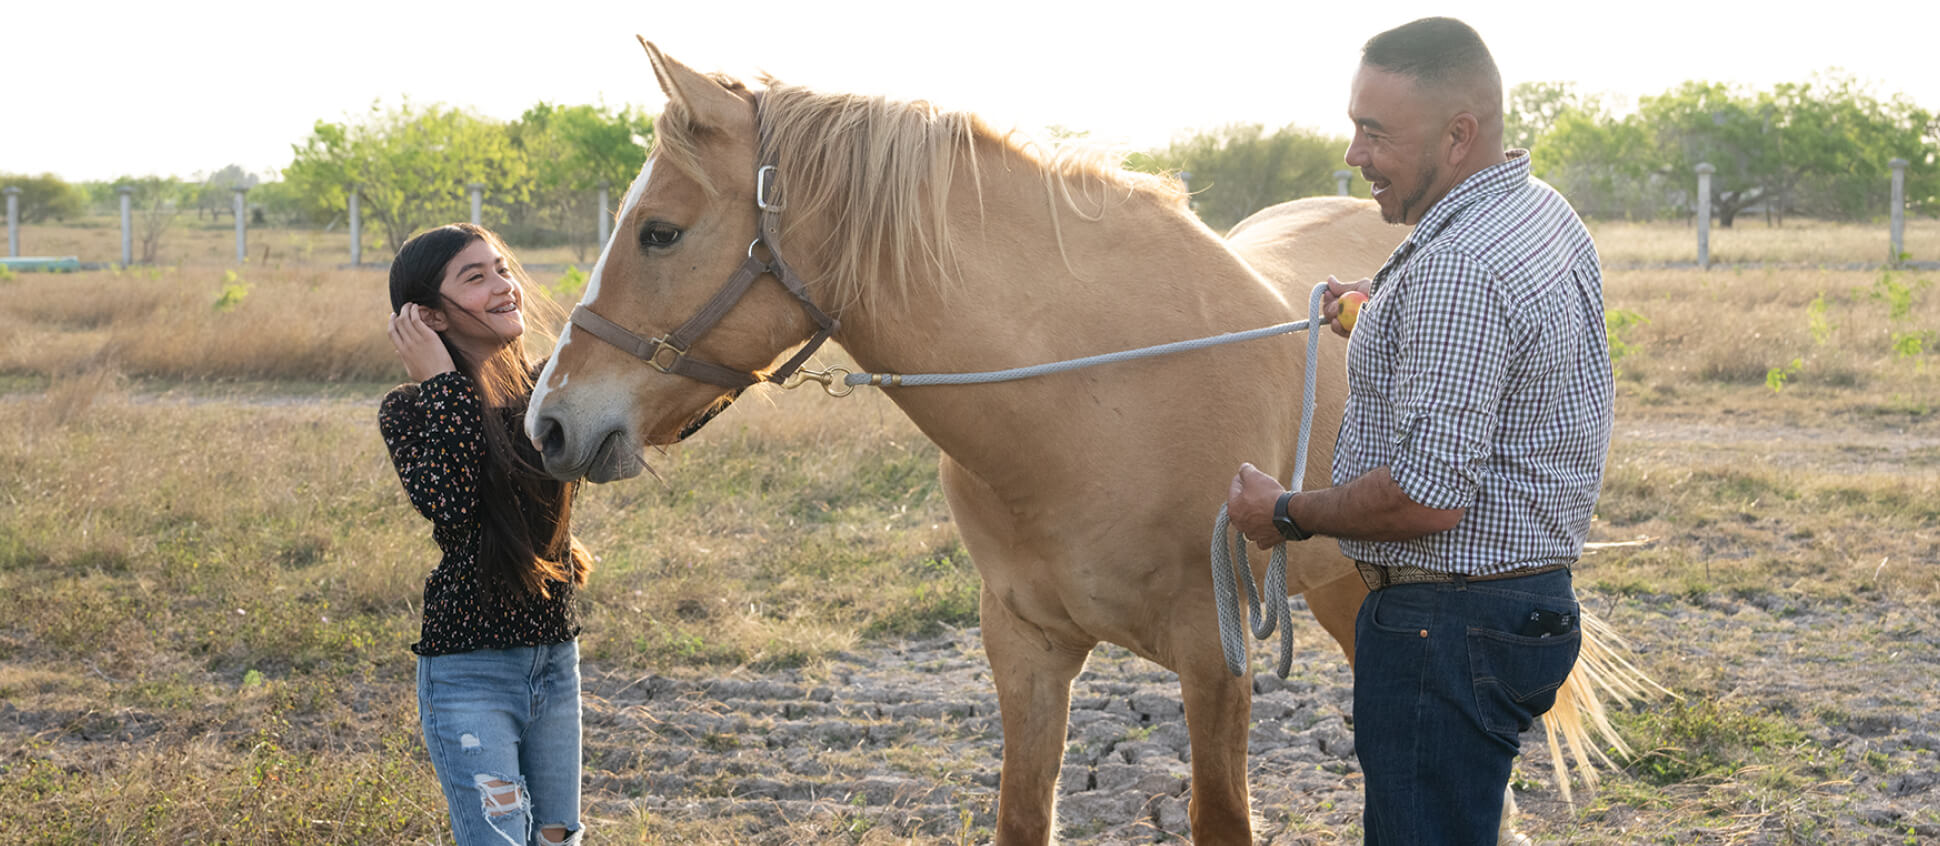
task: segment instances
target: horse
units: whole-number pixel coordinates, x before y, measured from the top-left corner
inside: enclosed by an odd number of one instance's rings
[[[765,76],[761,90],[683,66],[641,38],[668,104],[656,123],[655,147],[618,210],[616,226],[534,392],[525,425],[551,475],[608,482],[642,472],[641,450],[681,441],[753,383],[832,379],[802,366],[823,340],[834,339],[861,369],[909,374],[1011,368],[1283,323],[1305,317],[1307,291],[1328,274],[1371,274],[1406,233],[1383,223],[1371,202],[1340,197],[1297,201],[1257,214],[1223,238],[1196,219],[1177,180],[1124,170],[1100,157],[1049,153],[974,116],[914,101],[812,91]],[[1190,827],[1198,843],[1251,842],[1246,759],[1251,683],[1226,671],[1217,630],[1207,539],[1233,473],[1243,460],[1286,479],[1294,465],[1305,341],[1285,336],[1008,382],[932,388],[879,379],[900,409],[939,447],[941,487],[981,581],[979,623],[1001,710],[1003,744],[995,837],[999,844],[1049,843],[1073,682],[1096,644],[1109,641],[1178,673],[1191,747]],[[1291,546],[1287,582],[1352,662],[1354,617],[1368,589],[1332,543]],[[1339,421],[1345,400],[1345,342],[1328,333],[1319,344],[1318,421]],[[1334,433],[1330,422],[1317,427],[1304,488],[1325,486]]]

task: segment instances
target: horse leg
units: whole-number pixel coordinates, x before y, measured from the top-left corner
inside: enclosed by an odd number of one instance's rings
[[[1369,592],[1358,571],[1349,570],[1345,575],[1305,591],[1310,612],[1321,625],[1339,644],[1352,668],[1354,662],[1355,622],[1362,603]]]
[[[1048,631],[1019,617],[985,585],[979,602],[984,646],[997,689],[1003,732],[1003,750],[995,843],[999,846],[1038,846],[1051,842],[1057,781],[1064,753],[1072,684],[1095,644],[1062,643]]]
[[[1193,842],[1200,844],[1248,844],[1252,842],[1247,776],[1247,756],[1251,691],[1250,677],[1236,678],[1227,670],[1219,641],[1211,628],[1182,627],[1182,631],[1204,634],[1188,643],[1175,641],[1175,648],[1183,660],[1176,661],[1191,747],[1191,800],[1189,809]],[[1214,609],[1206,607],[1206,616],[1211,619]]]

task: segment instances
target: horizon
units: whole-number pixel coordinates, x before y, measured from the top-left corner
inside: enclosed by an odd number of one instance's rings
[[[1193,9],[1173,22],[1124,8],[994,2],[977,6],[978,16],[949,18],[878,0],[853,0],[808,8],[762,0],[734,13],[727,24],[694,7],[656,8],[652,15],[628,15],[610,0],[566,5],[541,19],[478,13],[454,18],[447,10],[354,0],[317,12],[296,42],[250,4],[225,0],[172,8],[112,2],[120,28],[90,29],[99,8],[37,8],[11,12],[23,33],[89,32],[82,42],[51,37],[12,40],[6,50],[15,69],[46,69],[59,83],[16,86],[11,110],[30,117],[0,136],[0,171],[28,175],[50,173],[75,184],[149,175],[189,178],[235,165],[256,176],[279,176],[317,122],[354,122],[374,105],[447,105],[508,122],[539,102],[632,106],[656,115],[665,102],[633,33],[638,31],[679,62],[757,83],[762,72],[816,89],[929,100],[940,108],[976,112],[994,125],[1041,136],[1056,128],[1106,146],[1151,151],[1191,134],[1243,123],[1347,136],[1346,90],[1367,36],[1427,14],[1448,13],[1473,25],[1492,48],[1507,90],[1522,82],[1568,82],[1580,93],[1604,97],[1619,113],[1693,79],[1757,92],[1834,71],[1850,75],[1882,100],[1899,95],[1930,111],[1940,111],[1940,75],[1922,68],[1916,37],[1940,28],[1940,5],[1915,9],[1866,2],[1833,20],[1760,20],[1654,0],[1631,4],[1625,16],[1584,25],[1539,25],[1505,6],[1441,9],[1409,0],[1370,17],[1254,0]],[[89,71],[62,77],[79,44]],[[1731,38],[1709,46],[1697,33],[1724,32]],[[1028,9],[1027,26],[1003,14]],[[1593,25],[1593,40],[1573,32]]]

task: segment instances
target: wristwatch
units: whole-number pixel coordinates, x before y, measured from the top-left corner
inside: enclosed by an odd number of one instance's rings
[[[1301,528],[1288,513],[1288,506],[1291,499],[1296,495],[1296,491],[1287,491],[1278,497],[1274,508],[1273,521],[1274,526],[1287,541],[1302,541],[1311,537],[1312,533]]]

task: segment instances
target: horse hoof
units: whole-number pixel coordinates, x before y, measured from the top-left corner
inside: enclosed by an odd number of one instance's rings
[[[1499,831],[1498,846],[1534,846],[1534,841],[1526,835],[1511,829],[1504,829]]]

